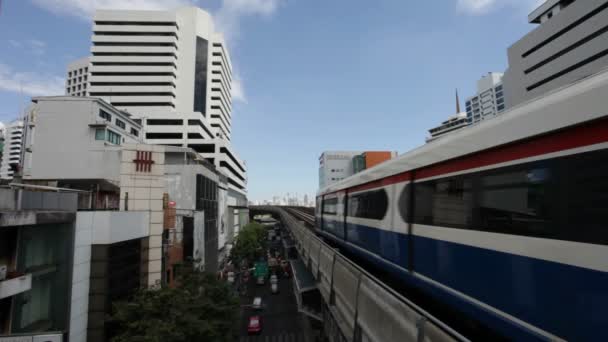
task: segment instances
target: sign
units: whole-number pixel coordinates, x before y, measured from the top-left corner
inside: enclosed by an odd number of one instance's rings
[[[265,262],[256,262],[254,266],[254,277],[258,278],[259,277],[266,277],[268,273],[268,264]]]
[[[136,151],[136,158],[132,161],[135,163],[136,167],[136,172],[151,172],[151,167],[154,162],[152,159],[152,152],[148,151]]]
[[[171,208],[175,208],[176,204],[176,202],[174,201],[169,201],[168,203],[168,207]]]

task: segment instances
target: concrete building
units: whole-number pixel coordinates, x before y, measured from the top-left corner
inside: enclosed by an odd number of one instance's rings
[[[87,96],[88,81],[89,71],[88,73],[90,61],[88,57],[85,57],[70,63],[67,68],[66,87],[66,95],[75,96]]]
[[[505,109],[505,96],[502,81],[503,73],[491,72],[477,81],[477,94],[466,99],[466,115],[468,124],[475,124],[487,119],[490,119],[502,113]]]
[[[319,188],[323,188],[327,186],[350,176],[354,174],[353,162],[352,161],[354,157],[363,153],[362,151],[324,151],[319,158]]]
[[[454,115],[450,117],[440,125],[436,127],[429,130],[431,136],[426,139],[427,143],[437,139],[438,138],[452,132],[468,126],[467,114],[463,112]]]
[[[147,143],[189,147],[200,153],[227,176],[229,188],[241,198],[245,198],[247,181],[246,166],[231,147],[232,98],[231,94],[232,68],[227,48],[222,35],[216,32],[210,14],[195,7],[186,7],[173,11],[126,11],[122,10],[96,11],[94,19],[89,74],[88,95],[102,98],[116,107],[129,112],[135,117],[141,119],[146,131],[143,137]]]
[[[77,192],[66,192],[59,189],[37,189],[33,191],[15,187],[13,188],[0,188],[0,341],[65,341],[69,335],[71,341],[86,341],[77,337],[86,327],[86,320],[80,320],[87,294],[80,286],[82,280],[89,275],[75,266],[86,254],[75,253],[75,226],[77,202]]]
[[[0,165],[0,179],[9,180],[13,178],[15,170],[21,167],[22,161],[22,144],[24,132],[24,124],[22,120],[17,120],[6,125],[4,132],[4,144],[2,154],[2,159]]]
[[[538,26],[508,49],[508,57],[509,67],[503,78],[507,107],[512,107],[542,95],[548,92],[594,74],[608,66],[608,33],[606,26],[608,19],[608,0],[547,0],[527,16],[529,22]]]
[[[105,318],[110,312],[112,302],[127,298],[136,288],[164,284],[175,285],[176,267],[189,259],[200,260],[201,269],[212,272],[218,269],[220,253],[232,239],[229,223],[219,225],[220,216],[226,222],[236,220],[228,216],[230,212],[239,219],[243,211],[218,194],[229,192],[227,178],[199,154],[189,148],[142,144],[141,127],[129,114],[119,110],[98,98],[61,96],[34,98],[26,123],[25,159],[22,174],[23,182],[40,187],[57,186],[78,191],[76,229],[76,249],[91,252],[77,264],[87,275],[87,282],[78,286],[88,294],[86,308],[79,320],[85,322],[84,328],[74,334],[85,337],[69,341],[104,341],[111,337]]]
[[[382,162],[393,158],[397,156],[397,152],[391,151],[324,151],[319,158],[319,189],[323,188],[363,170],[374,166]],[[297,195],[294,201],[298,202]],[[288,198],[287,204],[291,204]]]

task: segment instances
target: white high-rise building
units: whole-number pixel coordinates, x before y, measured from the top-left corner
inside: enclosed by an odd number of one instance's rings
[[[466,113],[468,124],[475,124],[481,121],[495,117],[505,110],[505,99],[502,81],[503,74],[496,72],[490,72],[477,81],[477,94],[466,99]]]
[[[77,96],[87,96],[88,76],[88,71],[90,62],[88,57],[85,57],[78,60],[74,61],[69,64],[67,69],[66,86],[66,95]]]
[[[22,159],[22,143],[24,131],[24,122],[19,120],[7,124],[4,130],[4,144],[1,163],[0,164],[0,179],[9,180],[13,178],[14,172],[11,165],[15,165],[20,166]]]
[[[196,7],[185,7],[174,11],[99,10],[94,15],[92,43],[88,79],[87,95],[102,98],[116,107],[128,112],[144,126],[144,138],[147,143],[191,147],[212,163],[228,177],[230,189],[245,197],[247,183],[246,166],[231,148],[232,98],[231,94],[232,68],[227,48],[222,33],[215,32],[212,18],[208,13]]]

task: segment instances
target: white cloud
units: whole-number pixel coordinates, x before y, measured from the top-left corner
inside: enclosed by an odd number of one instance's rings
[[[531,10],[545,1],[543,0],[458,0],[457,5],[458,9],[463,12],[474,15],[481,15],[502,7],[512,7],[527,10]]]
[[[218,31],[222,32],[227,40],[233,43],[237,39],[240,32],[240,20],[245,16],[254,15],[269,16],[275,13],[279,6],[287,0],[222,0],[222,4],[220,8],[215,14],[215,19],[218,26]]]
[[[32,39],[20,41],[12,40],[12,39],[7,41],[11,46],[17,49],[24,49],[28,50],[31,54],[38,55],[42,55],[46,52],[46,48],[47,44],[44,42],[36,39]]]
[[[232,92],[232,100],[240,102],[247,103],[247,101],[244,90],[242,80],[239,78],[233,78],[231,94]]]
[[[17,72],[12,70],[9,66],[0,63],[0,90],[17,93],[21,93],[32,96],[51,95],[60,95],[64,94],[64,86],[65,82],[63,78],[52,75],[32,72]]]
[[[286,0],[222,0],[221,6],[214,16],[215,22],[217,26],[217,31],[221,32],[231,47],[234,47],[240,35],[240,23],[243,17],[248,16],[262,16],[267,17],[273,15]],[[233,69],[232,96],[234,101],[247,103],[243,79],[239,76],[237,64],[233,61],[234,71]]]
[[[199,1],[185,0],[31,0],[33,3],[42,8],[57,14],[75,16],[84,19],[89,19],[93,16],[95,9],[114,9],[137,10],[164,10],[192,4]]]

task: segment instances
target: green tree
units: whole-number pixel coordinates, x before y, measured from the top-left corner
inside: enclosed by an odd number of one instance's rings
[[[112,338],[111,342],[177,342],[202,341],[219,342],[235,340],[237,331],[238,313],[239,303],[232,290],[224,283],[216,279],[213,275],[189,270],[180,280],[180,288],[143,289],[137,292],[131,301],[114,304],[114,314],[110,322],[116,327],[117,334]]]
[[[254,261],[265,255],[267,244],[267,229],[262,225],[256,222],[251,222],[243,227],[239,232],[236,238],[232,249],[230,258],[235,265],[239,265],[244,259],[249,263]]]

